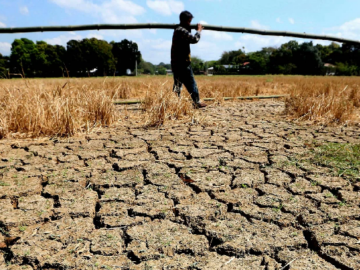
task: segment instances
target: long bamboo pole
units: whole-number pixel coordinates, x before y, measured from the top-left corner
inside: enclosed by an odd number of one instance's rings
[[[227,100],[239,99],[237,100],[243,100],[262,99],[276,99],[285,97],[288,95],[273,95],[269,96],[249,96],[231,97],[226,97],[222,98],[226,101]],[[117,100],[113,102],[116,105],[125,105],[138,104],[143,103],[143,100]],[[214,98],[203,98],[203,101],[212,101],[217,100]]]
[[[63,26],[42,26],[28,27],[6,28],[0,28],[0,34],[22,33],[37,32],[47,32],[70,31],[102,30],[120,30],[143,29],[174,29],[178,24],[162,24],[148,23],[146,24],[101,24],[85,25]],[[334,41],[342,43],[349,43],[360,44],[360,40],[354,40],[324,35],[319,35],[303,33],[283,31],[273,31],[239,27],[213,26],[215,25],[205,25],[205,30],[219,31],[226,32],[244,33],[264,35],[275,36],[285,36],[301,38],[314,39]],[[195,30],[197,26],[193,24],[191,28]]]

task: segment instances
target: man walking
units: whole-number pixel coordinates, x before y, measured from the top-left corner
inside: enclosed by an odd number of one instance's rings
[[[197,33],[194,35],[191,34],[191,27],[190,27],[193,16],[189,11],[183,11],[180,15],[180,24],[175,30],[173,35],[171,53],[171,64],[174,77],[174,82],[173,91],[180,96],[183,83],[190,94],[194,104],[195,108],[202,108],[208,106],[205,104],[200,102],[199,92],[197,86],[193,73],[191,65],[191,57],[190,44],[194,44],[199,43],[201,31],[205,28],[200,24],[197,25]]]

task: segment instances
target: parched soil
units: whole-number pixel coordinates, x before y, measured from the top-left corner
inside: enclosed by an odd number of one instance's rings
[[[296,125],[285,120],[281,114],[285,105],[278,101],[258,101],[239,103],[228,103],[223,107],[209,107],[200,113],[206,118],[206,125],[177,124],[156,129],[144,129],[130,123],[89,135],[63,140],[28,140],[18,141],[4,140],[0,142],[0,269],[209,269],[264,269],[268,270],[283,269],[360,269],[360,184],[342,177],[334,176],[329,168],[312,164],[302,165],[292,162],[293,158],[308,151],[307,144],[312,141],[350,143],[360,143],[360,130],[354,127],[330,128]]]

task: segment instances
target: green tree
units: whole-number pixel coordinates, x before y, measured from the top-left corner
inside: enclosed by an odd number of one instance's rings
[[[37,41],[36,46],[37,50],[35,56],[34,68],[35,70],[36,76],[43,77],[58,77],[64,75],[63,71],[65,67],[65,63],[64,65],[66,51],[63,46],[55,45],[50,45],[43,41]]]
[[[90,75],[90,71],[96,69],[98,75],[102,75],[113,74],[116,68],[115,63],[115,59],[112,52],[113,46],[107,42],[103,40],[99,40],[95,38],[89,39],[84,39],[80,41],[72,40],[67,43],[66,62],[67,67],[71,72],[72,76],[83,76]]]
[[[112,53],[112,46],[108,42],[103,40],[99,40],[95,38],[89,39],[83,39],[81,42],[81,47],[84,59],[85,59],[84,63],[87,72],[94,69],[97,69],[97,74],[104,75],[106,76],[109,73],[114,72],[115,68],[115,59]]]
[[[156,66],[161,67],[163,67],[167,69],[171,69],[171,64],[166,64],[162,62],[161,62]]]
[[[151,75],[155,74],[155,67],[152,63],[144,61],[141,57],[141,60],[138,66],[138,71],[142,72],[144,74],[151,74]]]
[[[224,53],[220,56],[222,57],[218,60],[219,64],[228,65],[239,65],[244,63],[246,58],[246,56],[244,52],[240,49],[235,51],[223,52]]]
[[[125,75],[127,69],[134,70],[135,68],[135,61],[140,64],[141,57],[141,53],[138,49],[138,47],[137,43],[125,39],[118,43],[114,42],[111,42],[112,46],[112,52],[114,56],[116,63],[116,68],[119,72],[120,75]]]
[[[205,62],[204,65],[204,71],[207,71],[209,67],[208,62]]]
[[[277,68],[278,73],[281,74],[296,74],[296,72],[297,66],[295,64],[291,63],[286,63],[288,64],[281,65],[280,64]]]
[[[25,73],[24,75],[28,76],[32,76],[35,74],[35,70],[38,52],[36,46],[34,42],[30,40],[25,38],[15,39],[13,43],[12,43],[10,60],[11,66],[11,72],[18,73]]]
[[[306,75],[320,75],[323,73],[324,67],[319,50],[315,46],[314,47],[312,42],[307,43],[305,42],[299,46],[294,52],[294,60],[296,67],[297,65],[297,71],[296,69],[297,74]]]
[[[337,75],[344,76],[350,76],[359,75],[359,67],[355,65],[350,65],[346,63],[336,63],[336,71]]]
[[[256,52],[249,55],[248,60],[250,63],[250,72],[253,74],[266,74],[267,68],[267,62],[264,54],[260,52]]]
[[[48,76],[54,77],[61,76],[67,76],[66,71],[66,63],[65,65],[66,57],[66,50],[63,46],[57,45],[49,45],[48,44],[46,53],[49,60],[48,64],[49,72],[47,72]]]
[[[226,72],[226,70],[224,66],[222,65],[217,65],[213,67],[215,68],[214,69],[217,74],[225,74]]]
[[[289,42],[281,45],[278,49],[274,51],[269,55],[268,72],[274,74],[292,74],[294,73],[296,68],[296,64],[294,64],[294,55],[295,51],[299,49],[299,44],[295,41],[289,41]]]
[[[191,61],[191,63],[194,74],[200,74],[201,71],[204,71],[204,61],[198,57],[194,56],[192,56]]]
[[[209,68],[212,67],[216,66],[214,65],[219,65],[218,61],[214,60],[210,60],[212,61],[207,61],[207,64]]]
[[[159,69],[158,67],[157,74],[160,75],[166,75],[167,73],[167,71],[165,67],[160,67]]]
[[[7,76],[9,64],[9,57],[4,57],[0,52],[0,78],[6,78]]]
[[[334,51],[332,46],[331,45],[327,46],[325,45],[317,44],[316,47],[318,50],[320,54],[321,58],[324,63],[328,63],[329,62],[329,58],[330,56],[333,52]],[[335,42],[334,44],[336,44]]]
[[[342,52],[342,61],[340,61],[346,63],[350,66],[352,65],[360,67],[360,46],[359,44],[355,44],[343,43],[341,50]]]
[[[84,76],[86,71],[85,55],[82,48],[81,43],[80,41],[76,40],[70,40],[67,44],[66,58],[67,68],[71,76]]]
[[[43,77],[48,69],[48,61],[51,61],[51,59],[47,59],[46,50],[48,45],[46,42],[42,41],[37,41],[36,44],[36,49],[34,57],[35,61],[33,64],[34,68],[35,75],[38,77]]]
[[[265,58],[267,60],[269,60],[270,56],[275,52],[276,52],[277,49],[273,47],[263,47],[260,52]]]

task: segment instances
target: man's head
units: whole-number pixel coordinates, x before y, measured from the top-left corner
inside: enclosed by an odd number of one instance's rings
[[[193,18],[193,15],[188,11],[183,11],[182,13],[181,11],[180,18],[180,24],[183,25],[190,26],[191,22]]]

